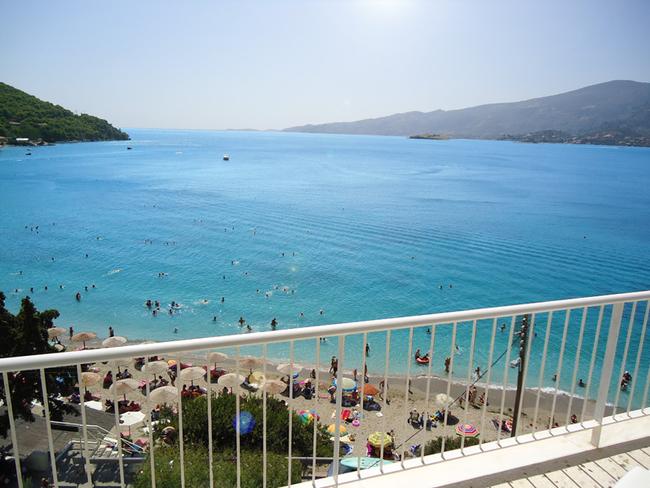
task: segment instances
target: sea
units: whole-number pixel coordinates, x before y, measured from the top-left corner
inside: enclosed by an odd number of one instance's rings
[[[6,147],[0,150],[0,289],[6,294],[6,307],[15,313],[27,294],[39,309],[56,308],[61,314],[56,324],[105,337],[109,326],[130,340],[169,340],[246,333],[240,317],[255,331],[270,330],[274,317],[280,329],[450,311],[650,289],[650,148],[539,144],[469,140],[413,140],[401,137],[330,135],[271,132],[130,129],[131,141],[60,144],[36,148]],[[609,309],[597,336],[598,310],[589,309],[581,340],[581,308],[565,320],[564,312],[530,318],[535,324],[526,381],[528,386],[571,391],[574,378],[583,378],[592,398],[596,393],[606,338]],[[517,356],[516,347],[508,353],[511,318],[478,322],[472,353],[472,324],[457,324],[456,343],[451,345],[452,324],[435,327],[431,374],[444,375],[444,358],[454,356],[453,377],[468,378],[477,365],[490,373],[490,381],[513,384],[517,372],[506,364]],[[640,342],[645,303],[633,309],[626,306],[610,393],[621,404],[641,405],[650,362],[650,333]],[[370,374],[396,373],[423,374],[429,369],[408,361],[408,350],[428,351],[432,341],[426,327],[415,328],[410,346],[408,330],[393,332],[387,349],[385,333],[368,334]],[[270,357],[315,363],[316,340],[268,348]],[[363,334],[347,336],[342,368],[361,370]],[[323,366],[339,351],[336,338],[317,343]],[[636,372],[634,393],[617,391],[620,371]],[[161,302],[157,316],[144,304],[148,299]],[[559,347],[567,323],[566,347]],[[494,353],[489,354],[494,329]]]

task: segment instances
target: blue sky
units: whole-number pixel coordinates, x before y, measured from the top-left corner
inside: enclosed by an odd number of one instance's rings
[[[526,1],[346,0],[126,1],[0,1],[0,80],[43,98],[79,111],[101,116],[122,127],[201,128],[279,128],[311,122],[350,120],[412,110],[451,109],[491,102],[510,101],[552,94],[612,79],[650,80],[650,1]]]

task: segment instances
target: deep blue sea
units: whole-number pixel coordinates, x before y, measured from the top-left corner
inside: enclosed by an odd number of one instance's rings
[[[62,312],[58,324],[106,335],[108,326],[131,339],[163,340],[240,333],[240,315],[257,331],[269,329],[272,317],[284,328],[650,289],[650,149],[459,140],[431,141],[392,137],[350,136],[257,132],[131,130],[129,142],[65,144],[30,149],[12,147],[0,149],[0,289],[6,293],[8,309],[18,310],[20,298],[28,293],[40,309],[55,308]],[[579,317],[571,317],[560,386],[569,390],[579,326]],[[554,317],[543,383],[548,386],[558,358],[563,316]],[[407,333],[395,333],[391,342],[391,371],[406,370]],[[465,375],[471,326],[459,326],[456,376]],[[384,334],[370,336],[369,371],[383,372]],[[633,325],[625,369],[634,369],[644,308],[638,308]],[[594,337],[594,320],[587,323],[578,375],[587,378]],[[438,329],[433,371],[439,375],[449,347],[450,327]],[[491,324],[480,324],[475,358],[485,368]],[[647,336],[639,374],[644,385],[650,359],[650,340]],[[414,347],[428,349],[429,336],[423,328],[415,331]],[[296,359],[313,360],[311,345],[296,343]],[[156,318],[143,304],[148,299],[161,301],[162,311]],[[540,317],[535,348],[542,350],[545,333],[544,317]],[[497,333],[495,356],[506,346],[508,333]],[[335,343],[322,345],[323,363],[336,353]],[[531,363],[529,386],[536,386],[540,365]],[[345,368],[360,367],[359,355],[351,352]],[[172,316],[167,313],[171,300],[182,304]],[[502,377],[502,362],[494,371],[492,379]],[[358,346],[360,337],[351,337],[347,342]],[[600,355],[606,341],[600,337]]]

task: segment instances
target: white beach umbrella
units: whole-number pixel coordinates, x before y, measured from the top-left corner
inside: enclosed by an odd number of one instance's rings
[[[267,393],[273,395],[281,393],[287,389],[287,385],[283,382],[279,380],[266,380],[261,384],[261,389]]]
[[[81,332],[72,336],[71,340],[74,342],[82,342],[84,349],[86,346],[85,342],[96,338],[97,337],[95,333],[91,332]]]
[[[251,369],[260,366],[263,362],[259,359],[254,357],[248,356],[239,359],[239,365],[244,368]]]
[[[90,372],[82,372],[80,382],[82,386],[87,387],[92,386],[100,382],[101,377],[98,373]]]
[[[228,359],[228,355],[224,353],[218,352],[212,352],[208,353],[207,358],[210,363],[214,363],[216,368],[216,363],[226,361],[224,360]]]
[[[439,393],[441,394],[437,394],[434,398],[435,403],[439,406],[445,408],[449,406],[454,400],[453,398],[448,395],[444,393]]]
[[[137,390],[139,385],[138,381],[134,379],[123,379],[117,381],[111,385],[110,392],[113,395],[122,395],[126,396],[126,394]]]
[[[127,338],[120,336],[112,336],[114,337],[109,337],[103,340],[102,343],[103,346],[109,348],[121,346],[127,342]]]
[[[284,363],[277,366],[277,371],[283,374],[288,375],[292,375],[292,374],[300,372],[303,368],[303,366],[297,363],[293,363],[293,366],[289,363]]]
[[[182,381],[189,381],[193,382],[195,380],[199,380],[205,376],[206,372],[203,368],[199,367],[191,367],[183,369],[180,373],[180,377]]]
[[[166,361],[153,361],[143,365],[142,372],[146,374],[150,374],[154,376],[159,375],[166,372],[168,368],[168,365]]]
[[[61,335],[65,334],[67,331],[67,329],[60,327],[53,327],[48,329],[48,339],[52,339]]]
[[[129,411],[120,415],[119,420],[120,424],[124,425],[129,427],[129,436],[131,433],[131,426],[135,425],[143,421],[146,417],[144,413],[140,411]]]
[[[152,404],[163,404],[178,403],[178,398],[179,394],[176,388],[172,386],[165,386],[154,389],[150,394],[149,398]]]
[[[231,373],[221,375],[216,383],[221,387],[235,388],[237,386],[241,385],[245,380],[244,376],[239,374]]]

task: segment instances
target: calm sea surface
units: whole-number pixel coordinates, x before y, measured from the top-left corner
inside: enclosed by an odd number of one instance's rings
[[[15,312],[23,295],[30,294],[38,308],[57,308],[61,313],[59,324],[106,335],[108,325],[131,339],[163,340],[240,333],[240,315],[257,331],[269,329],[272,317],[284,328],[649,289],[650,280],[650,149],[526,144],[489,141],[421,141],[402,138],[274,133],[130,130],[131,142],[68,144],[33,149],[9,148],[0,149],[0,288],[7,296],[7,307]],[[581,313],[570,318],[560,387],[570,390]],[[548,387],[558,359],[565,315],[557,314],[551,322],[549,354],[542,381]],[[631,322],[628,309],[619,350],[619,365],[629,324],[633,325],[625,369],[634,370],[644,309],[640,306]],[[595,314],[588,317],[577,374],[587,379],[595,335]],[[405,371],[408,331],[394,333],[391,342],[391,371]],[[466,375],[471,325],[459,324],[456,376]],[[438,375],[450,347],[451,327],[438,327],[433,370]],[[383,372],[385,335],[370,335],[369,371]],[[474,361],[486,368],[491,324],[479,323]],[[537,317],[535,348],[542,351],[548,317]],[[313,362],[313,344],[295,343],[295,358]],[[650,340],[647,335],[639,375],[644,384],[650,358]],[[414,332],[414,346],[427,350],[430,337],[423,328]],[[506,348],[507,333],[496,332],[495,358]],[[162,312],[156,318],[143,304],[148,299],[161,301]],[[333,340],[320,348],[323,362],[338,351]],[[537,387],[540,364],[531,364],[528,385]],[[360,357],[350,348],[345,368],[360,367]],[[504,358],[493,371],[492,379],[502,379]],[[172,300],[182,305],[172,316],[167,311]],[[270,351],[279,358],[288,356],[287,347]],[[606,337],[601,334],[597,355],[603,353]],[[347,343],[359,346],[362,337],[350,337]]]

